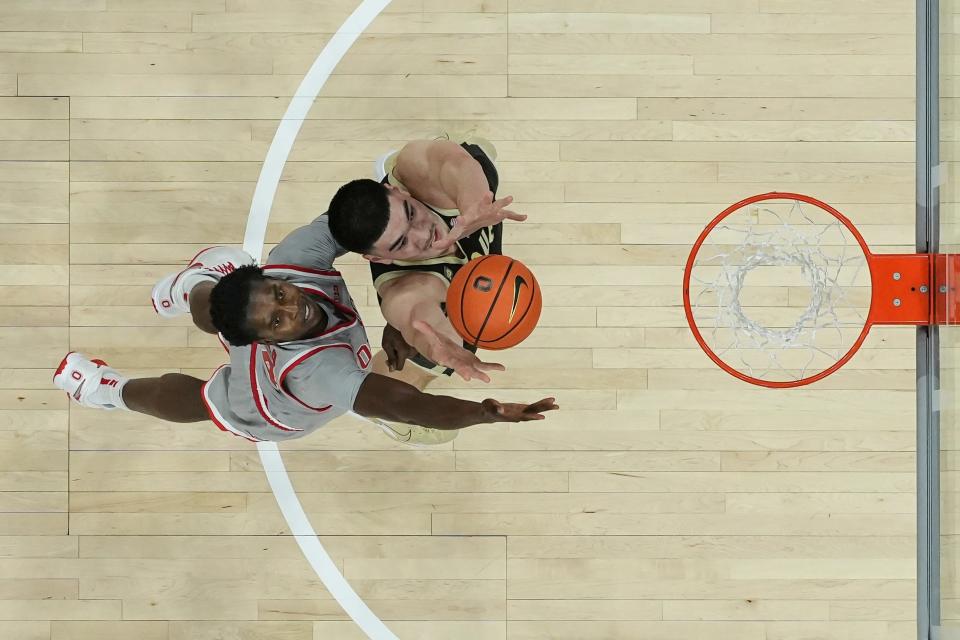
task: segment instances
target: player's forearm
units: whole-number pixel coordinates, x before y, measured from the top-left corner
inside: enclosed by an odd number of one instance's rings
[[[496,422],[496,414],[486,409],[482,403],[459,399],[454,397],[421,393],[419,400],[402,409],[402,416],[396,421],[444,430],[453,430],[475,425]]]
[[[426,335],[414,328],[414,322],[419,321],[429,324],[439,334],[448,338],[456,344],[461,344],[462,339],[453,327],[448,319],[444,314],[439,305],[429,302],[425,302],[414,307],[407,318],[398,326],[394,324],[400,331],[404,339],[421,354],[434,362],[438,362],[439,354],[435,352],[437,345],[430,340]]]
[[[466,213],[487,201],[487,195],[490,191],[488,181],[480,164],[464,150],[462,154],[457,154],[455,158],[449,159],[442,168],[441,179],[444,189],[452,200],[457,203],[457,209],[462,213]]]
[[[499,420],[496,408],[485,404],[442,395],[427,394],[404,382],[371,372],[363,381],[353,405],[353,410],[360,415],[392,421],[441,429],[457,429],[473,425],[493,422]]]

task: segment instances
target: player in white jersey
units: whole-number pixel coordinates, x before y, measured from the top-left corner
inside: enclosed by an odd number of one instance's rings
[[[264,267],[255,266],[251,257],[235,248],[215,247],[199,253],[185,270],[162,279],[153,291],[154,308],[165,318],[190,312],[198,328],[222,335],[231,359],[206,381],[174,372],[155,378],[128,379],[99,360],[90,360],[78,353],[67,354],[55,373],[54,383],[82,405],[105,409],[128,409],[176,422],[211,420],[221,429],[253,441],[276,441],[302,437],[349,410],[366,417],[445,430],[492,422],[514,422],[543,419],[543,412],[557,408],[552,397],[529,405],[504,403],[488,398],[481,403],[425,393],[404,382],[371,372],[372,353],[363,326],[343,279],[332,268],[334,257],[345,252],[332,241],[324,215],[290,234],[271,252]]]

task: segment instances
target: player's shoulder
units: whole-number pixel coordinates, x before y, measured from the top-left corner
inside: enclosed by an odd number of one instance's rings
[[[310,223],[291,231],[270,253],[267,258],[266,264],[294,264],[323,270],[332,269],[334,260],[347,252],[335,240],[329,228],[329,216],[325,213],[316,218]]]

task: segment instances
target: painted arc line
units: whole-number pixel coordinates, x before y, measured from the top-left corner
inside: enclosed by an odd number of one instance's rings
[[[262,256],[267,224],[282,172],[304,120],[330,74],[358,37],[392,0],[363,0],[322,50],[298,87],[277,129],[260,172],[250,207],[243,243],[244,250],[258,259]],[[278,446],[273,442],[259,442],[257,447],[266,476],[289,529],[304,555],[324,585],[344,610],[371,640],[398,640],[397,636],[376,616],[350,586],[320,542],[298,498],[287,473]]]
[[[371,640],[399,640],[355,592],[340,572],[321,543],[300,502],[285,469],[281,455],[275,442],[258,442],[257,446],[261,461],[272,490],[290,530],[305,557],[327,589],[344,610]]]
[[[280,123],[270,146],[255,188],[243,242],[244,249],[256,258],[261,256],[269,215],[284,166],[305,118],[330,74],[358,37],[381,12],[390,4],[391,0],[363,0],[337,31],[320,53],[298,87]]]

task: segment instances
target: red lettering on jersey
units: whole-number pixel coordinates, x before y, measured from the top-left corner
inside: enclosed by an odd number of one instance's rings
[[[338,285],[333,285],[333,292],[334,300],[340,303],[341,299],[340,289]]]
[[[277,352],[266,346],[261,353],[263,361],[265,365],[270,382],[275,388],[280,389],[276,379],[275,370],[277,359]]]
[[[236,269],[232,262],[228,262],[211,267],[211,269],[220,273],[223,275],[226,275],[232,272]]]
[[[364,369],[368,368],[372,360],[372,354],[368,345],[364,344],[357,350],[356,355],[357,361],[361,368]]]

